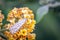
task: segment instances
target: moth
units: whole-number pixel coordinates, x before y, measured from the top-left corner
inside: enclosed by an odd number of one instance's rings
[[[23,19],[21,20],[16,23],[11,27],[10,26],[9,32],[10,30],[10,33],[14,34],[15,33],[19,30],[26,21],[26,19]]]

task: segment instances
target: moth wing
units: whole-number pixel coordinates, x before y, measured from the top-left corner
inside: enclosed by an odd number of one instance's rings
[[[16,33],[22,26],[26,21],[26,19],[23,19],[21,20],[16,23],[9,29],[12,34]]]

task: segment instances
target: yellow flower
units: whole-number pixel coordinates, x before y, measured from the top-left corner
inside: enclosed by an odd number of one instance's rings
[[[11,32],[6,31],[3,33],[9,38],[13,36],[9,33]]]
[[[30,14],[31,19],[34,19],[34,14]]]
[[[23,40],[23,38],[19,38],[18,40]]]
[[[32,39],[35,39],[36,35],[35,33],[30,34],[32,35]]]
[[[27,24],[31,24],[32,20],[31,19],[27,19]]]
[[[35,40],[36,34],[32,33],[33,34],[28,34],[28,40]]]
[[[31,23],[30,25],[29,23],[29,29],[35,29],[35,25]]]
[[[13,14],[17,13],[17,8],[15,6],[14,9],[11,11],[15,13]]]
[[[31,14],[33,14],[33,11],[29,9],[28,8],[28,13]]]
[[[10,29],[8,28],[12,27],[13,24],[11,22],[10,24],[6,24],[3,26],[7,29]]]
[[[0,17],[0,22],[2,22],[2,19]]]
[[[17,39],[18,37],[18,35],[17,34],[13,34],[13,38]]]
[[[30,18],[30,15],[28,14],[24,14],[24,18]]]
[[[12,18],[14,19],[10,20],[11,23],[15,24],[15,18]]]
[[[11,37],[7,39],[10,40],[17,40]]]
[[[32,20],[32,24],[36,24],[36,21],[34,20]]]
[[[8,22],[9,20],[9,22],[14,19],[14,17],[10,15],[7,19]]]
[[[22,29],[21,31],[20,29],[21,35],[26,36],[27,34],[27,30],[26,29]]]
[[[28,14],[28,10],[24,10],[23,8],[22,13],[27,14]]]
[[[11,25],[13,25],[16,23],[16,19],[18,21],[25,18],[27,19],[26,23],[22,25],[22,26],[15,34],[11,34],[10,32],[5,33],[6,35],[9,39],[10,40],[17,40],[15,39],[20,40],[26,40],[26,38],[28,38],[28,40],[36,39],[35,38],[35,34],[31,34],[31,33],[31,31],[32,33],[35,28],[36,21],[34,19],[34,15],[32,9],[31,11],[28,7],[25,7],[21,8],[15,8],[11,10],[13,11],[10,11],[8,15],[7,20],[8,21],[13,24]],[[8,29],[13,26],[8,25],[7,28]],[[30,34],[28,34],[29,32]],[[11,35],[11,36],[10,37],[10,35]],[[27,36],[28,36],[29,37],[27,37]],[[31,38],[32,39],[30,39],[30,38]]]
[[[21,33],[20,31],[17,32],[13,35],[16,35],[16,37],[20,37]]]
[[[27,29],[27,31],[28,33],[33,32],[33,29]]]

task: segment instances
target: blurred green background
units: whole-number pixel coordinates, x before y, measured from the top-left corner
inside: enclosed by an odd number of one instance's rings
[[[48,14],[45,15],[39,23],[37,23],[34,31],[36,34],[36,40],[60,40],[60,6],[53,8],[49,8],[49,10]],[[38,8],[40,7],[39,0],[0,0],[0,10],[2,10],[3,15],[4,13],[5,19],[3,20],[3,24],[6,24],[8,22],[6,20],[8,12],[11,10],[15,7],[19,8],[22,7],[28,7],[33,10],[35,17],[35,21],[37,16],[36,13]],[[55,0],[58,1],[60,0]],[[38,18],[37,17],[37,19],[38,19]]]

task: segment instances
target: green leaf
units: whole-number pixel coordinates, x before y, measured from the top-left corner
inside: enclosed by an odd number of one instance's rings
[[[43,17],[47,14],[49,10],[49,6],[47,5],[40,7],[37,11],[36,15],[36,19],[37,23],[39,23]]]

